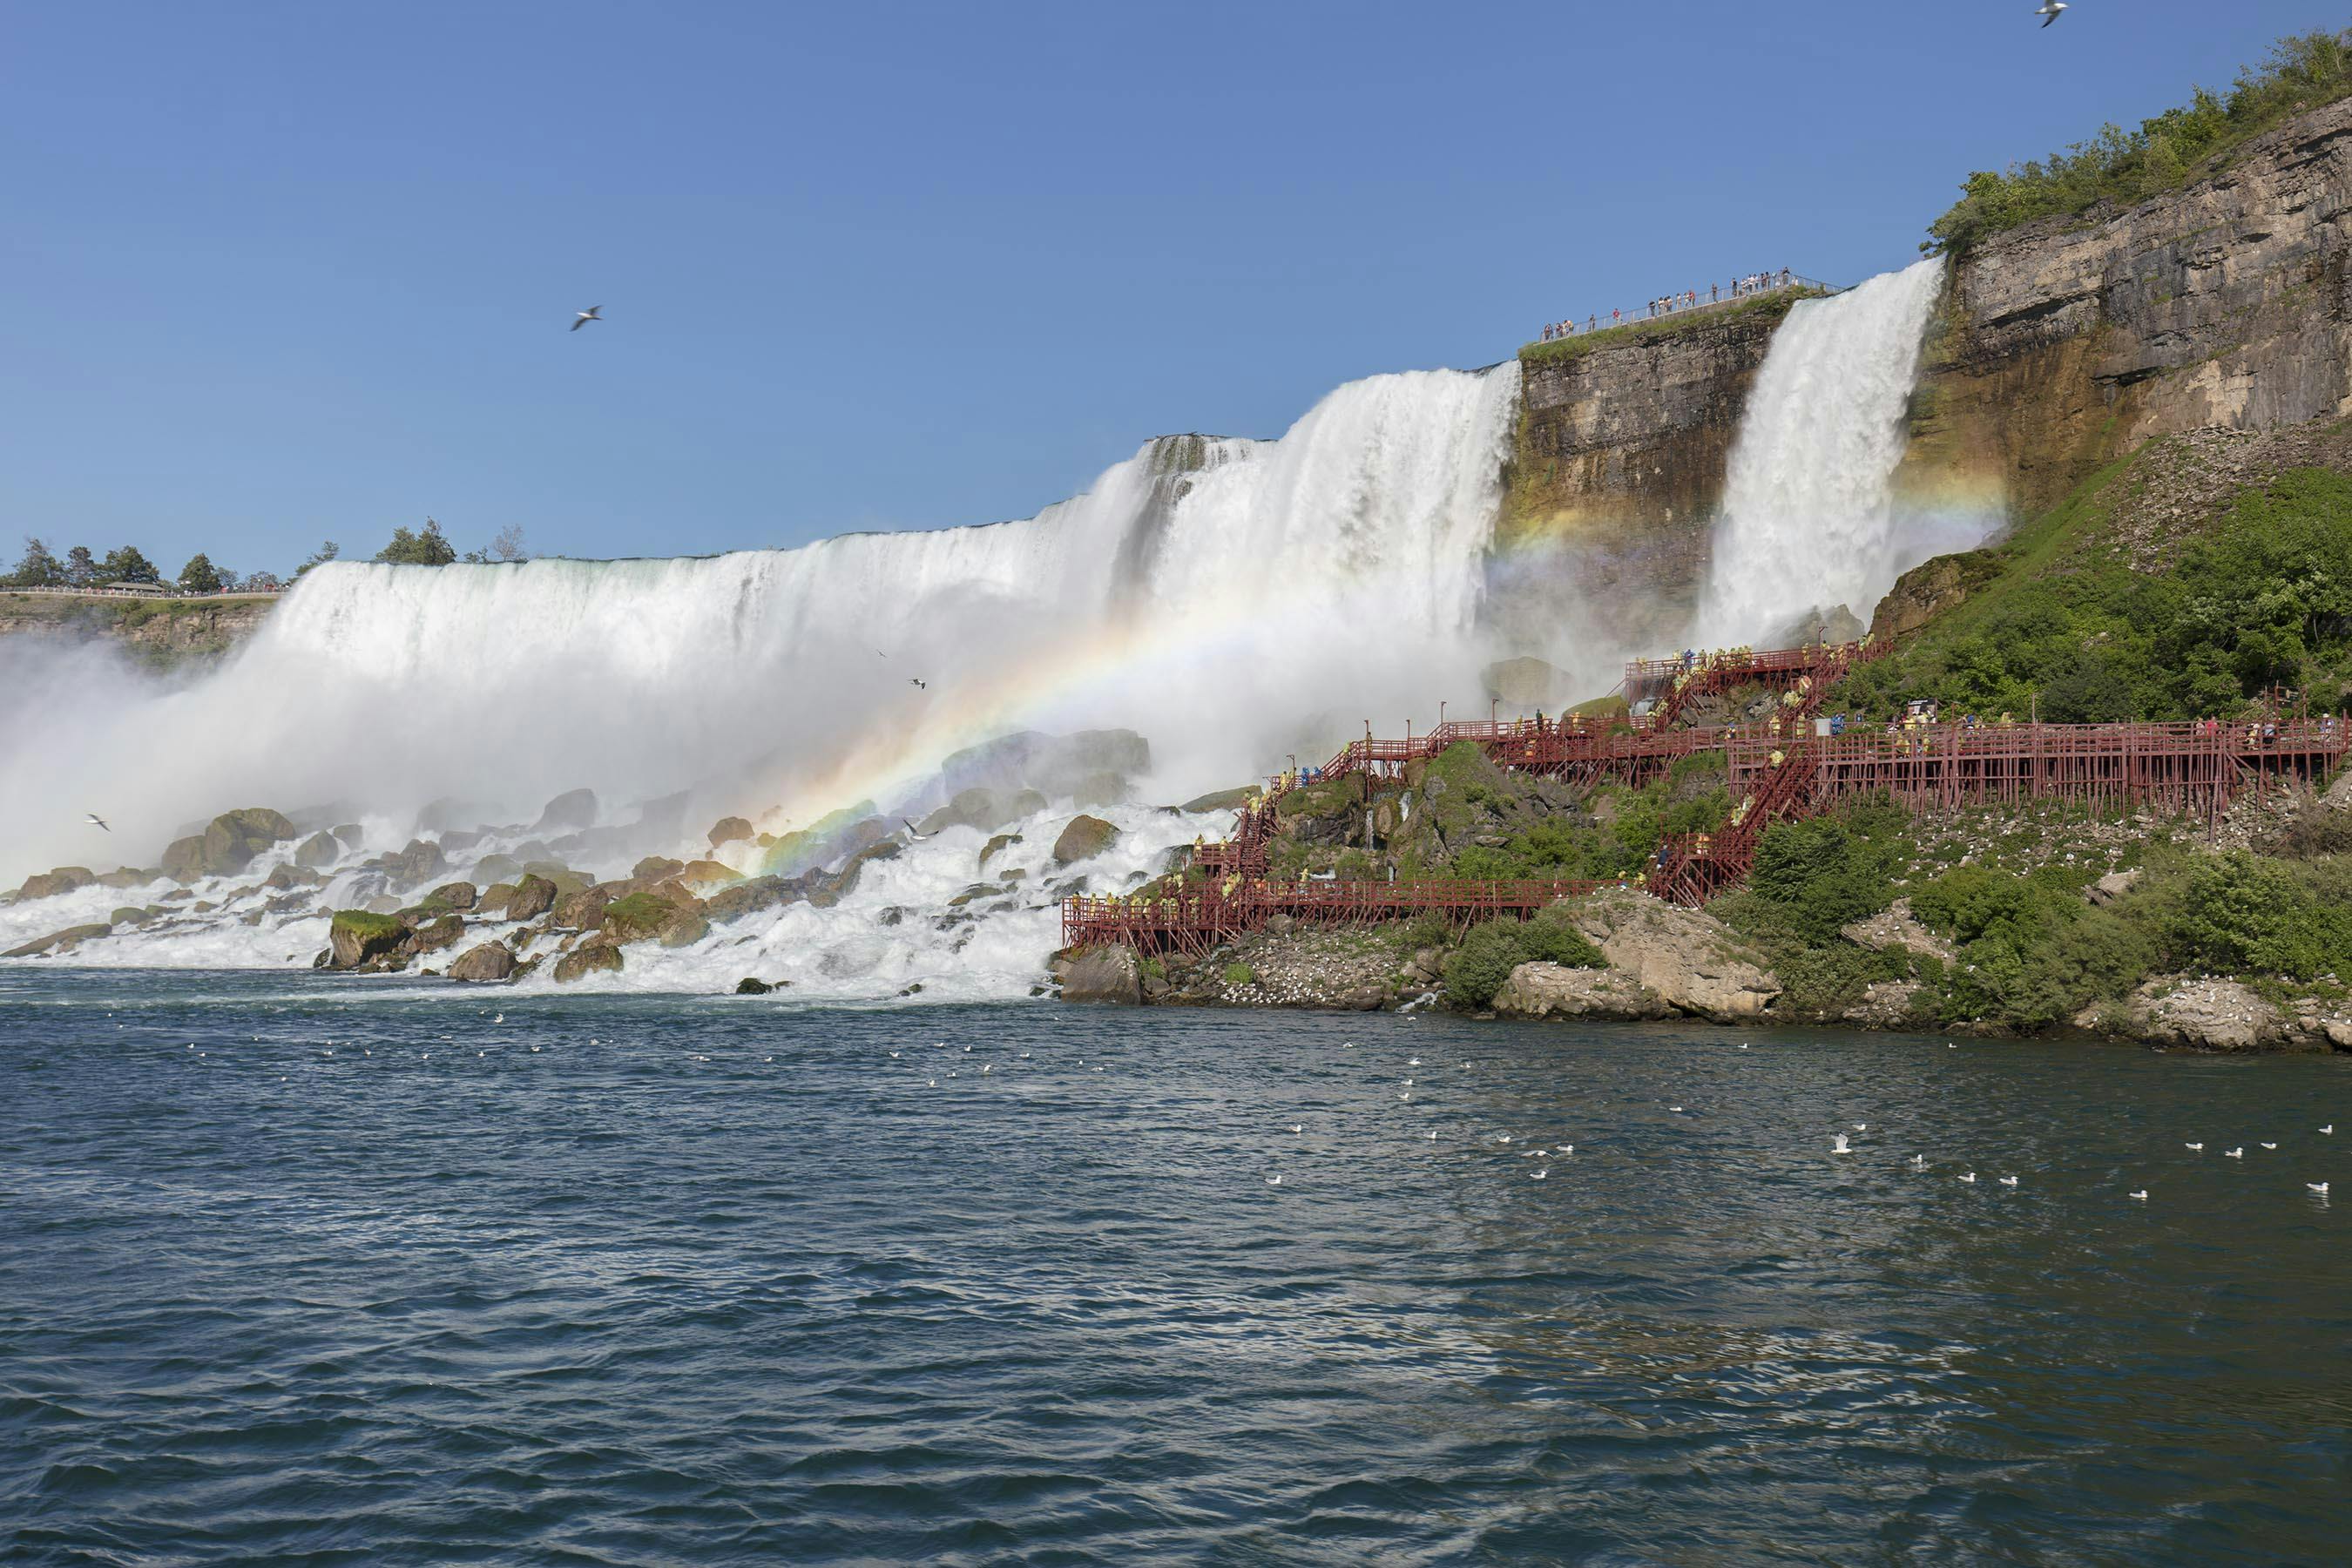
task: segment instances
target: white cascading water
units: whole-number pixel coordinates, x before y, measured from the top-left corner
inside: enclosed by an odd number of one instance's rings
[[[1708,645],[1754,644],[1776,634],[1810,608],[1845,605],[1864,619],[1902,571],[1940,548],[1959,547],[1937,529],[1934,539],[1906,537],[1890,483],[1906,447],[1905,415],[1945,268],[1939,257],[1875,278],[1832,299],[1798,302],[1776,332],[1750,395],[1728,468],[1708,581],[1695,635]]]
[[[404,843],[428,802],[458,823],[528,822],[550,795],[588,784],[624,822],[623,804],[686,793],[684,854],[712,816],[740,812],[781,827],[866,800],[918,808],[943,755],[1010,729],[1134,728],[1154,745],[1151,799],[1169,801],[1255,776],[1296,749],[1477,689],[1480,575],[1517,409],[1517,365],[1480,373],[1429,372],[1376,377],[1337,389],[1276,442],[1165,437],[1108,470],[1088,492],[1025,521],[936,531],[843,536],[795,550],[707,558],[419,569],[336,563],[313,571],[222,668],[161,689],[107,651],[0,642],[0,725],[47,740],[0,758],[1,879],[65,864],[154,864],[163,844],[222,809],[254,805],[325,811],[366,826],[371,852]],[[1055,936],[1050,900],[1005,912],[988,936],[933,940],[929,919],[881,920],[884,910],[932,908],[969,884],[981,837],[958,828],[912,845],[835,910],[796,906],[677,952],[633,947],[627,973],[601,983],[706,989],[765,963],[803,982],[796,994],[884,994],[927,975],[926,994],[998,994],[1029,983]],[[126,932],[79,950],[75,963],[302,963],[323,943],[324,919],[306,916],[164,939]],[[1109,812],[1127,836],[1091,872],[1097,889],[1139,882],[1165,848],[1222,826],[1135,807]],[[0,910],[0,947],[107,913],[121,893],[94,889]],[[991,865],[1038,875],[1066,805],[1026,826],[1026,854]],[[104,840],[79,823],[94,808],[114,824]]]

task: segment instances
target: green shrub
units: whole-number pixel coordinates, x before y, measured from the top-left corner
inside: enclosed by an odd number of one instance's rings
[[[2342,906],[2323,906],[2286,866],[2241,850],[2202,859],[2189,869],[2185,885],[2167,912],[2166,932],[2176,953],[2210,973],[2276,974],[2305,981],[2337,970],[2351,945]]]
[[[1607,962],[1577,930],[1563,910],[1546,910],[1525,921],[1504,918],[1475,926],[1456,950],[1447,957],[1443,971],[1444,994],[1450,1004],[1464,1009],[1481,1009],[1489,1006],[1513,970],[1524,963],[1545,962],[1573,967],[1601,967]]]
[[[1236,962],[1228,964],[1223,973],[1223,981],[1227,985],[1244,986],[1254,984],[1256,978],[1254,970],[1245,963]]]
[[[1784,908],[1799,933],[1814,944],[1831,941],[1842,926],[1884,909],[1894,896],[1883,852],[1837,816],[1825,816],[1773,825],[1760,838],[1749,884],[1759,895]]]

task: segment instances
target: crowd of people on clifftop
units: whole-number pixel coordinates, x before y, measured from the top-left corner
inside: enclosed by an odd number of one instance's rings
[[[1626,323],[1630,321],[1654,320],[1688,310],[1713,306],[1789,287],[1801,280],[1790,268],[1783,268],[1776,273],[1769,271],[1745,275],[1727,285],[1710,284],[1703,300],[1698,289],[1693,289],[1651,300],[1643,310],[1630,312],[1613,308],[1609,321],[1603,323],[1596,313],[1589,314],[1586,322],[1579,324],[1572,318],[1544,325],[1541,341],[1550,342]]]

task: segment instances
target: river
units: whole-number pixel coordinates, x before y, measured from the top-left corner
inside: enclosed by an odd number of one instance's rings
[[[1716,1027],[1516,1026],[1428,1016],[1093,1011],[1043,1005],[823,1011],[754,998],[526,996],[320,976],[8,970],[0,989],[0,1554],[11,1562],[1190,1563],[2255,1562],[2340,1560],[2352,1521],[2352,1267],[2345,1205],[2307,1190],[2352,1164],[2352,1059],[2202,1059],[2107,1047]]]

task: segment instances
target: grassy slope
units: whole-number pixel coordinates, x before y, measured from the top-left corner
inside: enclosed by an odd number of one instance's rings
[[[1523,345],[1517,355],[1523,365],[1569,363],[1594,352],[1675,335],[1708,326],[1754,320],[1777,320],[1800,300],[1821,296],[1822,289],[1794,289],[1727,304],[1690,310],[1655,320],[1643,319],[1562,339],[1530,342]]]

